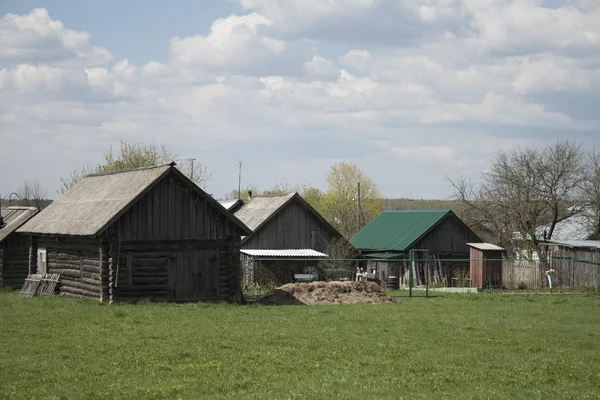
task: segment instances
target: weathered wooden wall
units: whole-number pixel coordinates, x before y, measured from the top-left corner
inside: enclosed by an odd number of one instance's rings
[[[312,214],[308,212],[304,206],[298,201],[293,201],[288,204],[281,210],[264,226],[248,238],[242,245],[242,249],[311,249],[322,252],[326,252],[334,235],[330,228]]]
[[[454,215],[450,215],[420,240],[415,243],[411,248],[416,249],[428,249],[430,254],[440,258],[450,257],[455,258],[459,257],[466,259],[470,256],[470,249],[467,243],[482,241],[471,231]]]
[[[143,243],[122,243],[118,252],[118,264],[115,268],[115,277],[114,300],[134,301],[145,299],[163,301],[235,301],[240,294],[239,271],[239,248],[233,243],[222,241],[189,242],[184,246],[180,243],[166,241],[153,246]]]
[[[38,248],[45,248],[47,253],[47,274],[60,274],[58,293],[68,296],[79,297],[101,300],[103,292],[102,284],[103,280],[102,274],[103,270],[99,254],[101,245],[99,239],[75,238],[38,238]]]
[[[218,208],[196,192],[177,176],[172,174],[166,177],[147,193],[142,199],[117,221],[110,233],[115,233],[118,241],[125,242],[135,241],[140,242],[144,241],[179,240],[226,240],[230,235],[239,234],[239,229],[232,222],[219,212]]]
[[[28,237],[13,233],[0,244],[0,287],[9,287],[15,289],[20,289],[24,283],[28,275],[29,243]]]
[[[497,288],[502,286],[502,270],[503,266],[501,253],[497,251],[484,251],[474,248],[470,248],[470,271],[471,287],[475,287],[480,289],[488,287],[488,279],[490,287]]]

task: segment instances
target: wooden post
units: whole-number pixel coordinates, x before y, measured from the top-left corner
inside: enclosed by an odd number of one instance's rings
[[[107,244],[101,238],[99,241],[99,264],[100,286],[100,302],[105,302],[109,300],[109,294],[108,290],[109,284],[109,278],[108,263],[109,265],[108,248]]]
[[[4,287],[3,276],[3,256],[4,250],[2,249],[0,249],[0,288]]]
[[[116,276],[116,267],[118,262],[117,245],[113,241],[110,245],[109,256],[110,254],[108,265],[108,298],[109,304],[113,304],[115,298],[114,287]]]
[[[37,240],[34,236],[30,236],[29,256],[28,275],[29,275],[33,274],[37,272]]]

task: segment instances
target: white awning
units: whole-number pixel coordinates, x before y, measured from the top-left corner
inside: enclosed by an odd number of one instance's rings
[[[279,250],[271,249],[241,249],[240,252],[247,255],[255,257],[278,257],[321,258],[328,257],[328,255],[311,249],[283,249]]]
[[[502,251],[505,249],[501,247],[493,244],[487,243],[467,243],[468,246],[484,251]]]

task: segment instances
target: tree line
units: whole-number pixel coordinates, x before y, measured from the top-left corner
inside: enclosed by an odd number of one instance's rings
[[[585,217],[590,233],[590,239],[600,239],[600,153],[594,150],[585,150],[582,143],[562,140],[540,147],[517,148],[507,151],[500,151],[492,161],[488,171],[482,172],[477,181],[465,177],[449,178],[452,189],[452,199],[422,201],[405,199],[383,200],[379,187],[356,163],[346,162],[333,163],[327,174],[327,188],[322,190],[307,183],[292,185],[282,180],[270,188],[261,190],[254,185],[247,185],[242,191],[232,190],[221,199],[239,198],[247,202],[250,190],[255,195],[278,195],[297,192],[347,238],[351,238],[385,209],[452,208],[480,237],[514,251],[526,243],[529,250],[539,250],[542,242],[552,239],[556,225],[571,210]],[[100,164],[75,170],[68,177],[61,177],[60,195],[65,192],[85,176],[94,173],[103,173],[162,164],[178,160],[178,168],[195,183],[204,188],[211,177],[206,166],[193,160],[180,160],[179,155],[166,145],[121,142],[116,152],[111,146]],[[44,198],[46,192],[37,181],[28,181],[16,192],[21,201],[29,201],[29,205],[35,205],[36,200]],[[545,225],[549,227],[542,232],[538,229]]]

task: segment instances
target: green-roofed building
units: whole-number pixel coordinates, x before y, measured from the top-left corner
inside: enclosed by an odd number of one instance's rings
[[[367,266],[376,274],[384,268],[386,276],[392,274],[402,279],[403,271],[399,265],[404,265],[407,269],[409,264],[403,261],[411,256],[411,250],[427,250],[430,259],[445,260],[436,264],[445,266],[441,267],[443,275],[451,275],[452,265],[458,265],[462,260],[468,269],[470,250],[466,243],[481,242],[480,238],[459,218],[451,210],[390,210],[382,213],[366,226],[351,239],[351,244],[360,251],[363,256],[375,260]],[[414,252],[415,257],[421,254]],[[455,259],[459,262],[450,262]],[[393,264],[394,270],[390,269]]]

